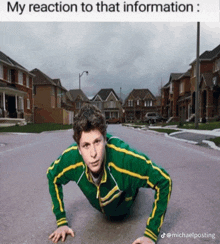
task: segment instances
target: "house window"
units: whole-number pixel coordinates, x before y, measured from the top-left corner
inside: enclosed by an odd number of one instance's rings
[[[62,96],[62,92],[61,89],[58,89],[58,96],[61,97]]]
[[[137,106],[139,106],[139,100],[137,100]]]
[[[27,99],[27,109],[30,109],[30,99]]]
[[[0,63],[0,79],[3,79],[3,67]]]
[[[19,97],[18,106],[19,110],[22,110],[23,112],[24,108],[24,102],[23,97]]]
[[[184,82],[181,82],[180,85],[180,93],[183,93],[184,91]]]
[[[23,85],[23,74],[20,70],[18,73],[18,84]]]
[[[173,83],[171,81],[170,88],[170,94],[174,93],[173,92]]]
[[[81,107],[81,101],[77,101],[79,102],[76,102],[76,109],[80,109]]]
[[[53,85],[51,88],[51,96],[55,96],[55,87]]]
[[[128,107],[133,107],[133,100],[128,100]]]
[[[37,87],[35,85],[33,88],[33,94],[36,95],[37,93]]]
[[[220,70],[220,58],[216,60],[214,66],[214,72],[216,72]]]
[[[145,101],[144,104],[145,107],[151,107],[152,105],[152,100],[148,101]]]
[[[110,100],[110,108],[114,108],[115,106],[115,102],[112,100]]]
[[[29,76],[27,76],[26,79],[26,86],[29,88],[30,87]]]
[[[11,70],[12,69],[8,69],[7,74],[7,81],[11,83],[12,80],[10,79],[12,79]]]

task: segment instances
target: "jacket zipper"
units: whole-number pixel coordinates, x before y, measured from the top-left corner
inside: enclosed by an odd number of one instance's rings
[[[98,185],[96,185],[93,181],[89,181],[94,185],[95,185],[97,189],[96,198],[97,199],[99,200],[99,203],[102,213],[104,213],[104,210],[102,206],[101,205],[100,192],[100,187],[101,183]]]

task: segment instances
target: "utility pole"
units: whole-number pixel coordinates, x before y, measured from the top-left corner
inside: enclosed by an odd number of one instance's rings
[[[195,102],[195,128],[198,129],[198,125],[199,111],[199,90],[200,74],[200,62],[199,58],[200,46],[200,22],[197,22],[197,48],[196,65],[196,85]]]

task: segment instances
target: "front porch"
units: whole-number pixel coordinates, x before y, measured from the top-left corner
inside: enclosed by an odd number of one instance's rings
[[[24,114],[24,97],[26,96],[26,92],[21,91],[13,87],[3,86],[5,85],[1,84],[0,89],[0,126],[4,125],[4,126],[8,125],[23,124],[25,123]]]

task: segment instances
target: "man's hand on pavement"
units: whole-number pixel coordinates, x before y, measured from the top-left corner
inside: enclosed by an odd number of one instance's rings
[[[50,240],[51,238],[52,242],[57,243],[62,236],[62,240],[64,243],[66,235],[70,234],[73,238],[74,237],[74,233],[72,229],[67,226],[60,226],[62,227],[58,227],[49,237]]]
[[[135,240],[132,244],[154,244],[156,243],[149,238],[144,236],[142,237],[140,237]]]

